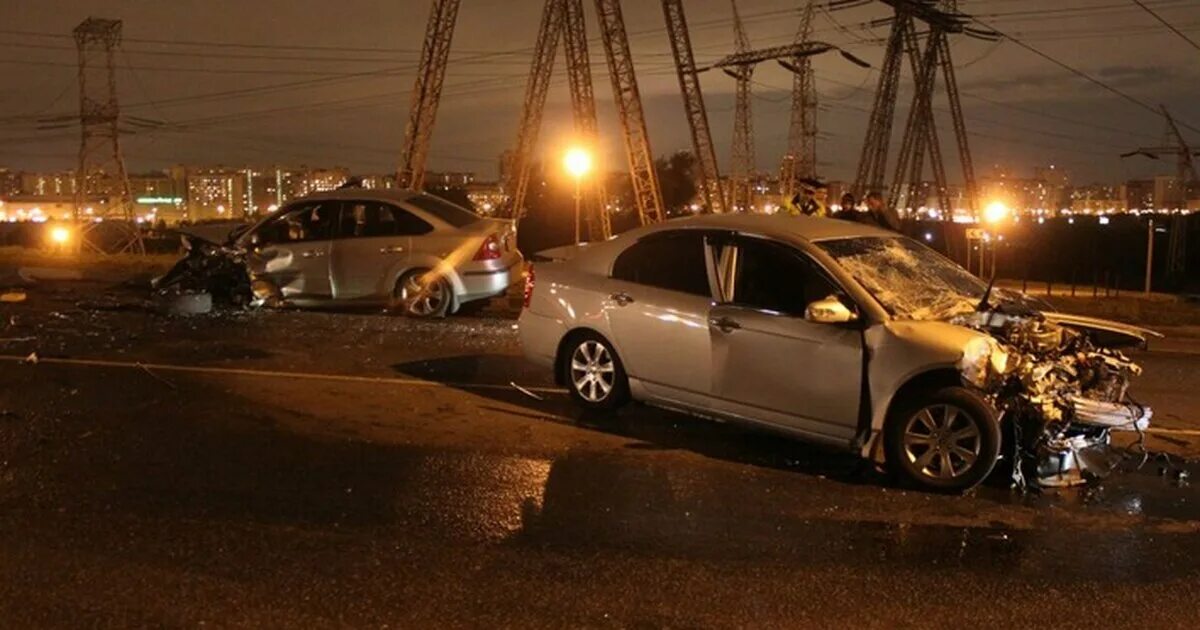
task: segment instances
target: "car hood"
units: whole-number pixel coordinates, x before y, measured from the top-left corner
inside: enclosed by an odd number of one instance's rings
[[[1042,316],[1049,322],[1090,334],[1097,345],[1110,348],[1119,348],[1135,346],[1145,346],[1150,338],[1163,338],[1163,334],[1147,328],[1104,319],[1056,312],[1041,312]]]

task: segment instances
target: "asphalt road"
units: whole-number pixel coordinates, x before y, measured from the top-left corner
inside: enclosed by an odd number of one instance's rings
[[[1171,417],[1149,446],[1176,454],[1115,475],[1098,486],[1029,496],[992,485],[960,498],[905,491],[851,457],[786,440],[636,406],[614,417],[582,417],[542,372],[519,359],[511,320],[461,317],[428,324],[372,314],[275,312],[171,320],[147,312],[126,294],[74,286],[31,290],[27,303],[0,306],[0,353],[15,358],[37,352],[36,365],[0,358],[0,626],[149,626],[887,627],[1038,626],[1194,627],[1200,582],[1200,491],[1172,479],[1172,471],[1200,472],[1194,458],[1200,391],[1200,359],[1170,345],[1140,357],[1148,370],[1136,393]],[[534,390],[537,399],[515,390],[510,381]]]

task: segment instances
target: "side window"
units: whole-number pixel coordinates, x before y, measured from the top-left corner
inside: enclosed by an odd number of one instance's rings
[[[377,237],[422,235],[431,231],[433,226],[409,212],[398,207],[385,203],[369,201],[351,201],[344,203],[339,234],[342,238],[363,237]]]
[[[325,202],[303,204],[286,211],[270,222],[262,226],[257,232],[258,242],[263,245],[311,241],[330,240],[333,236],[333,230],[337,216],[338,206],[337,202]]]
[[[704,235],[697,231],[678,231],[653,235],[637,242],[620,254],[614,262],[612,273],[613,278],[674,291],[707,297],[711,296],[705,259]]]
[[[753,308],[793,315],[803,315],[807,306],[812,302],[840,292],[837,288],[816,265],[799,252],[782,244],[751,238],[738,239],[738,253],[733,288],[732,303]]]

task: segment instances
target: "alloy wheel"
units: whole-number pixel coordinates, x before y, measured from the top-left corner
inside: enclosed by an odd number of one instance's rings
[[[967,412],[956,406],[947,404],[938,404],[922,408],[910,417],[905,424],[902,442],[904,454],[921,475],[941,479],[953,479],[967,473],[979,459],[982,447],[982,436],[976,423]]]
[[[432,315],[440,312],[446,299],[446,288],[443,282],[437,279],[426,281],[425,274],[414,273],[408,276],[403,283],[401,298],[410,314],[423,317]]]
[[[576,391],[583,399],[593,403],[603,402],[613,390],[616,378],[614,361],[608,348],[596,340],[588,339],[578,345],[571,358],[570,370],[571,380]]]

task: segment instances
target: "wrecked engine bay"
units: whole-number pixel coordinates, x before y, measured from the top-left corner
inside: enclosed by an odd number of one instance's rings
[[[989,334],[966,347],[959,367],[965,380],[984,394],[1001,415],[1012,464],[1013,483],[1017,486],[1063,487],[1082,484],[1111,472],[1121,459],[1110,447],[1112,431],[1142,432],[1149,426],[1152,410],[1129,395],[1130,381],[1141,373],[1141,368],[1115,347],[1098,343],[1094,331],[1060,322],[1033,310],[1014,315],[995,310],[984,310],[957,317],[951,322]]]

